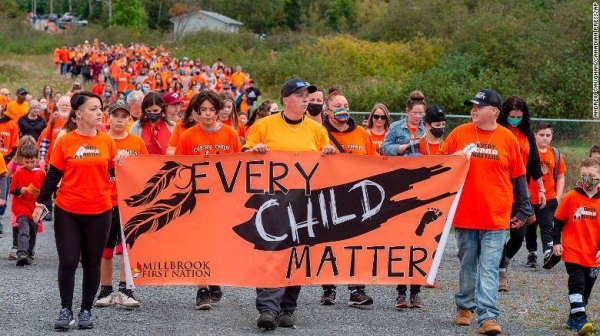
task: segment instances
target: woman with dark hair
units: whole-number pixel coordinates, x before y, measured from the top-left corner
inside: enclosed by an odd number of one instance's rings
[[[245,130],[244,125],[242,121],[239,117],[235,106],[233,98],[226,92],[222,92],[218,95],[222,102],[222,107],[219,111],[217,120],[222,123],[231,127],[238,132],[240,139],[245,139]]]
[[[96,128],[102,121],[102,102],[99,96],[89,91],[82,91],[72,97],[69,120],[77,120],[77,128],[57,140],[48,167],[48,173],[37,198],[33,215],[34,222],[38,222],[45,211],[47,202],[60,181],[61,185],[56,194],[55,205],[55,220],[54,225],[56,244],[59,259],[58,280],[62,308],[54,326],[58,330],[68,330],[74,323],[72,308],[75,274],[80,260],[83,268],[82,295],[81,309],[78,315],[78,328],[83,329],[93,328],[92,316],[90,312],[100,280],[100,262],[111,224],[111,185],[110,181],[115,161],[119,162],[127,153],[118,151],[114,141],[107,133],[99,132]]]
[[[367,130],[373,142],[376,147],[379,154],[383,154],[383,142],[390,126],[391,120],[389,112],[387,108],[384,104],[380,103],[376,103],[373,107],[367,119]]]
[[[177,145],[182,134],[188,129],[194,126],[199,123],[201,118],[199,114],[193,113],[193,106],[199,106],[198,99],[200,99],[200,93],[193,96],[185,110],[183,112],[183,116],[178,120],[170,137],[167,148],[166,155],[174,155]]]
[[[527,104],[524,99],[518,96],[510,96],[503,104],[498,116],[498,124],[508,128],[516,137],[518,141],[522,158],[526,168],[526,181],[533,179],[539,185],[539,198],[542,209],[546,204],[545,191],[542,178],[543,174],[541,170],[540,160],[534,135],[530,128],[531,122],[531,116]],[[508,279],[506,270],[510,261],[519,250],[523,242],[526,230],[525,226],[521,226],[523,227],[510,229],[510,238],[507,242],[504,249],[504,256],[501,261],[500,266],[499,291],[508,291]],[[537,265],[537,254],[530,254],[527,261]],[[513,205],[513,214],[517,211],[516,206]]]
[[[141,105],[141,114],[139,119],[132,124],[129,132],[139,136],[143,139],[150,154],[158,154],[165,155],[171,135],[174,130],[175,124],[167,119],[165,112],[166,106],[160,94],[156,92],[149,92],[144,98]]]

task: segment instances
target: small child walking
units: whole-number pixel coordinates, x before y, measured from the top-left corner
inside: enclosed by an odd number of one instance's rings
[[[600,228],[598,224],[598,214],[600,210],[600,158],[587,158],[580,164],[581,176],[577,187],[567,193],[559,204],[554,216],[553,251],[555,255],[562,256],[568,276],[568,288],[570,307],[570,313],[566,325],[572,330],[576,330],[579,335],[584,335],[594,330],[593,325],[587,321],[586,309],[587,303],[598,274],[598,266],[600,266]]]
[[[45,177],[45,172],[41,169],[36,167],[38,158],[38,148],[34,145],[24,145],[21,151],[23,168],[14,173],[9,189],[13,197],[12,210],[17,219],[18,225],[17,258],[16,265],[21,267],[30,264],[29,258],[34,251],[38,227],[37,223],[33,220],[32,215],[35,208],[35,201]]]

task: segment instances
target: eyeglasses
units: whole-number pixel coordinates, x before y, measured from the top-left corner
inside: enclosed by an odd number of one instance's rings
[[[422,112],[408,112],[412,115],[417,116],[422,116],[426,113]]]
[[[378,115],[374,114],[373,116],[372,114],[372,119],[377,120],[387,120],[387,116],[385,115]]]

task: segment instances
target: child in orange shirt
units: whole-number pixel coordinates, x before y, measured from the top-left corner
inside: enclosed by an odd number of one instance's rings
[[[16,266],[22,266],[30,264],[29,257],[33,252],[35,246],[38,224],[31,218],[35,207],[35,201],[45,177],[45,171],[36,166],[38,158],[38,148],[34,145],[30,144],[24,146],[21,150],[22,160],[24,165],[23,169],[18,170],[13,176],[10,186],[10,191],[13,196],[11,208],[17,219],[19,229],[18,240],[18,245]]]
[[[560,203],[554,217],[553,246],[554,255],[562,256],[568,276],[568,287],[570,307],[570,314],[566,325],[572,330],[576,330],[580,336],[591,332],[594,328],[592,324],[588,322],[585,309],[598,274],[598,267],[600,263],[600,228],[598,224],[598,214],[600,210],[600,158],[587,158],[581,164],[581,176],[577,187],[567,193]]]
[[[533,207],[536,219],[534,223],[526,226],[526,246],[529,252],[526,265],[528,267],[537,267],[537,229],[539,224],[542,242],[542,247],[544,258],[544,262],[548,261],[552,253],[552,230],[553,226],[552,219],[556,209],[563,195],[565,180],[564,176],[566,169],[564,160],[558,149],[550,145],[553,134],[552,125],[542,120],[535,128],[535,138],[540,160],[544,189],[540,190],[537,182],[532,179],[529,182],[529,187],[531,203]],[[542,203],[539,197],[540,192],[546,194],[546,206],[542,208]]]

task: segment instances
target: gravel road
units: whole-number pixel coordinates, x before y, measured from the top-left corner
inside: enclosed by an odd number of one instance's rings
[[[278,329],[269,333],[287,335],[376,335],[476,335],[476,326],[460,327],[454,325],[455,312],[454,299],[458,278],[458,264],[455,239],[451,234],[438,277],[439,287],[422,291],[423,309],[394,310],[396,294],[394,286],[368,286],[366,292],[374,297],[375,303],[370,309],[350,308],[346,303],[350,294],[342,285],[338,289],[338,305],[322,307],[319,303],[321,291],[317,286],[304,287],[300,295],[296,329]],[[138,287],[134,293],[143,306],[135,310],[126,310],[115,306],[91,310],[96,322],[93,330],[70,330],[72,334],[126,335],[230,335],[267,333],[257,329],[255,323],[254,288],[225,287],[223,300],[209,311],[195,311],[195,288],[180,286]],[[53,322],[60,308],[60,300],[57,285],[57,260],[52,223],[46,222],[46,231],[39,235],[35,263],[24,268],[17,268],[14,262],[7,259],[11,244],[10,228],[0,239],[0,335],[45,335],[54,333]],[[575,335],[567,330],[564,323],[568,314],[568,301],[564,265],[560,264],[551,271],[525,268],[524,246],[510,265],[510,292],[500,294],[501,317],[499,321],[506,335]],[[590,320],[596,321],[600,307],[595,291],[588,308]],[[81,300],[81,268],[76,275],[75,308]]]

